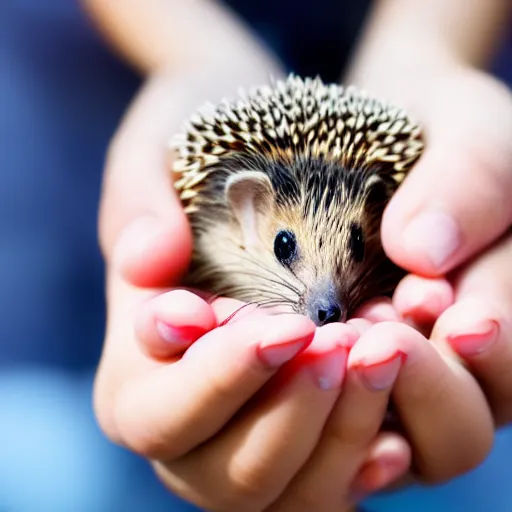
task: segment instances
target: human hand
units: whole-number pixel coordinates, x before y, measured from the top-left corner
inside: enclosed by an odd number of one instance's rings
[[[394,300],[397,311],[430,334],[431,341],[435,344],[450,347],[475,375],[485,392],[493,413],[497,427],[512,422],[512,374],[511,369],[512,348],[510,343],[512,331],[511,323],[512,299],[512,235],[508,234],[492,247],[451,275],[449,280],[421,278],[417,276],[407,276],[397,289]]]
[[[168,135],[175,130],[176,118],[182,118],[176,104],[176,96],[181,99],[179,106],[186,108],[184,97],[195,108],[199,92],[191,99],[176,80],[159,75],[149,81],[130,110],[112,144],[108,157],[100,219],[100,240],[107,264],[107,289],[108,321],[104,349],[96,380],[94,397],[96,414],[102,428],[110,438],[149,456],[154,456],[159,437],[141,439],[134,436],[130,420],[130,404],[137,404],[138,398],[148,392],[146,405],[153,402],[167,387],[158,385],[168,372],[161,355],[151,351],[150,340],[146,351],[138,341],[131,324],[134,313],[164,287],[177,284],[189,261],[191,245],[191,238],[187,222],[169,181],[166,160]],[[376,407],[375,414],[368,418],[368,443],[364,447],[368,452],[361,488],[371,492],[372,478],[368,477],[373,460],[384,460],[392,449],[392,460],[399,448],[400,460],[378,478],[377,487],[384,485],[406,469],[408,462],[406,444],[390,435],[384,436],[380,444],[370,444],[382,420]],[[221,373],[226,378],[250,378],[251,374],[243,375],[237,374],[236,360],[227,353],[221,353],[220,349],[237,335],[223,337],[225,329],[209,336],[217,341],[210,346],[218,349],[217,355],[227,357],[227,369]],[[264,367],[260,360],[254,358],[255,330],[238,349],[248,355],[247,365],[261,364],[261,382],[270,378],[272,372]],[[196,318],[202,320],[192,337],[205,333],[216,325],[217,319],[207,314]],[[357,452],[358,457],[351,456],[352,465],[346,464],[354,473],[364,460],[361,445]],[[307,341],[312,326],[301,319],[297,328]],[[189,94],[191,88],[207,85],[211,88],[211,82],[194,83],[187,78],[184,83]],[[197,378],[196,397],[200,399],[200,382],[204,391],[206,380]],[[223,489],[226,494],[236,493],[237,488],[227,482]],[[332,399],[332,390],[319,405],[325,414],[326,402]],[[321,410],[310,429],[322,423]],[[196,348],[198,366],[205,362]],[[176,445],[171,443],[163,449],[176,449]],[[303,374],[297,386],[305,386]],[[156,422],[156,427],[165,428],[167,424]],[[299,455],[309,447],[306,441]],[[324,342],[332,349],[332,339]],[[346,482],[353,473],[346,471]],[[337,482],[344,489],[349,484]],[[385,403],[384,394],[378,399]],[[152,381],[157,388],[151,389]],[[316,386],[315,391],[324,392]]]
[[[266,383],[247,404],[243,394],[248,392],[245,362],[257,359],[239,356],[255,345],[248,332],[261,339],[261,333],[282,332],[282,326],[296,315],[273,317],[277,325],[272,326],[260,311],[236,315],[234,323],[215,329],[202,339],[197,336],[220,323],[239,304],[223,298],[209,305],[198,297],[182,290],[168,292],[144,302],[137,318],[137,335],[144,353],[161,362],[160,376],[146,374],[144,379],[123,388],[121,412],[115,408],[123,442],[145,456],[164,460],[154,463],[162,479],[174,492],[210,510],[249,510],[249,503],[257,510],[346,510],[356,498],[386,487],[407,470],[410,454],[406,440],[396,434],[378,433],[394,381],[393,397],[406,431],[416,451],[415,466],[426,480],[437,481],[475,466],[486,454],[492,438],[492,424],[477,385],[467,373],[445,363],[443,356],[416,331],[395,322],[373,324],[358,318],[345,325],[336,323],[319,329],[312,344],[277,373],[259,374]],[[379,303],[360,312],[375,322],[393,318],[390,306]],[[338,397],[350,346],[344,385]],[[226,414],[226,409],[242,407],[242,412]],[[265,509],[264,503],[272,501],[272,490],[277,501]]]
[[[512,187],[512,94],[505,86],[488,75],[472,69],[456,67],[429,82],[429,92],[422,91],[417,100],[421,105],[416,107],[425,129],[427,144],[424,154],[391,201],[383,217],[382,237],[385,250],[396,263],[416,274],[426,276],[440,276],[451,271],[498,240],[512,224],[512,203],[509,198]]]
[[[476,71],[461,69],[449,76],[437,90],[438,100],[432,102],[423,115],[430,140],[424,156],[393,199],[383,219],[383,242],[390,256],[397,262],[420,276],[431,277],[448,273],[450,282],[454,285],[454,304],[437,322],[432,335],[433,342],[450,338],[451,347],[468,365],[482,384],[498,424],[512,422],[511,381],[508,370],[512,365],[512,350],[510,336],[512,280],[508,278],[511,254],[506,241],[498,241],[512,224],[512,204],[509,199],[512,188],[512,152],[509,142],[512,137],[512,94],[492,78]],[[433,280],[416,288],[411,286],[403,288],[397,296],[401,311],[414,317],[414,311],[433,309],[431,316],[432,321],[450,304],[450,293],[442,282]],[[486,340],[490,343],[494,337],[496,341],[490,350],[478,355]],[[422,213],[433,212],[430,228]],[[464,271],[456,270],[464,262]]]
[[[407,285],[397,296],[403,310],[430,329],[440,313],[453,301],[460,302],[463,294],[450,291],[454,280],[451,274],[463,264],[466,268],[464,276],[481,275],[480,265],[472,266],[470,260],[492,250],[512,224],[512,204],[508,198],[512,189],[512,93],[493,77],[471,66],[478,43],[472,43],[473,51],[466,52],[454,29],[462,4],[436,2],[436,12],[430,4],[402,3],[401,8],[390,9],[391,3],[386,3],[376,17],[387,27],[393,26],[393,35],[377,23],[366,39],[360,59],[355,61],[350,79],[403,105],[423,124],[427,143],[425,152],[391,201],[383,217],[382,238],[386,252],[397,263],[417,276],[432,278],[426,287],[438,291],[427,293],[424,285],[412,286],[422,280],[411,277],[406,279]],[[485,367],[469,365],[483,383],[498,424],[511,417],[512,403],[508,394],[502,391],[509,385],[505,374],[494,369],[511,367],[510,348],[488,353],[489,363]],[[487,26],[487,30],[479,31],[481,39],[497,30],[491,19],[503,20],[503,14],[496,11],[498,2],[476,2],[466,9],[481,13],[467,19],[470,24]],[[496,304],[509,294],[507,278],[498,284],[489,284],[497,278],[488,272],[489,283],[479,280],[483,298],[489,303]],[[510,311],[503,311],[499,315],[487,313],[491,318],[497,315],[502,347],[508,346]],[[393,60],[391,50],[400,38],[407,38],[410,43],[401,61]],[[418,9],[425,15],[435,13],[426,23],[426,28],[417,23]],[[459,331],[467,332],[469,325],[459,318]],[[508,272],[503,263],[492,265],[497,272]],[[450,312],[450,330],[456,331],[456,319]],[[468,355],[455,350],[469,364]],[[444,282],[444,275],[449,275],[450,283]],[[446,325],[448,314],[440,324]],[[417,318],[420,311],[426,318]],[[477,296],[476,285],[472,293]],[[485,316],[483,308],[479,317]]]
[[[137,315],[136,332],[142,351],[161,363],[161,368],[144,376],[144,380],[125,386],[120,399],[123,413],[116,415],[123,443],[154,461],[157,472],[169,488],[186,499],[209,510],[306,510],[314,503],[322,510],[350,510],[356,493],[367,493],[383,487],[405,472],[409,463],[408,444],[397,435],[386,433],[377,435],[386,407],[393,381],[399,370],[401,357],[392,361],[389,382],[380,389],[367,389],[361,382],[356,357],[343,392],[343,401],[337,402],[344,377],[348,351],[360,334],[353,325],[334,324],[318,329],[311,344],[314,326],[307,318],[288,314],[274,316],[262,310],[239,312],[228,324],[215,328],[202,337],[194,339],[207,329],[220,324],[239,304],[231,299],[217,299],[210,305],[189,291],[173,290],[146,301]],[[295,334],[292,340],[285,338],[289,326]],[[363,346],[359,345],[360,356],[366,354]],[[324,427],[331,410],[334,416]]]

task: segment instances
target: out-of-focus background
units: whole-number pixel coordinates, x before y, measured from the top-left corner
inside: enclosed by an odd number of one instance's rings
[[[97,427],[91,409],[91,385],[100,352],[104,327],[103,268],[96,240],[96,220],[103,160],[107,145],[123,111],[139,86],[139,78],[111,55],[74,0],[0,0],[0,402],[0,512],[186,511],[195,510],[164,491],[145,462],[107,442]],[[306,75],[320,73],[326,80],[336,80],[370,2],[330,0],[301,1],[279,0],[232,0],[228,2],[266,39],[293,70]],[[503,431],[491,458],[478,471],[433,491],[409,490],[396,497],[374,499],[367,504],[371,511],[512,510],[507,501],[512,435]],[[512,84],[512,42],[496,64],[496,72]]]

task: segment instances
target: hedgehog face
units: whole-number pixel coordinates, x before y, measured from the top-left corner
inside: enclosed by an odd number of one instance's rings
[[[388,187],[377,175],[364,174],[355,170],[347,171],[334,167],[330,169],[321,169],[321,178],[314,185],[305,181],[295,195],[284,202],[277,191],[270,237],[265,245],[271,246],[275,259],[297,288],[301,289],[301,295],[296,304],[296,310],[307,315],[319,325],[345,319],[363,302],[380,294],[389,294],[396,285],[398,276],[394,266],[385,256],[380,239],[380,220],[390,195]],[[330,175],[337,176],[334,188],[328,188]]]
[[[217,241],[215,258],[219,261],[217,268],[229,269],[233,257],[243,262],[250,278],[245,289],[245,296],[260,297],[274,303],[278,303],[277,296],[299,313],[305,314],[319,325],[346,319],[362,302],[379,294],[389,293],[396,283],[392,273],[393,265],[385,256],[380,241],[380,219],[390,194],[385,182],[376,175],[321,164],[316,180],[295,180],[296,188],[287,186],[284,171],[280,173],[280,179],[272,182],[266,173],[255,171],[242,171],[232,175],[226,182],[226,199],[233,216],[228,230],[221,230],[218,223],[215,233],[205,245],[211,246]],[[244,272],[230,274],[223,282],[231,282],[240,292],[244,286]],[[219,243],[223,233],[236,233],[236,243],[228,243],[228,235]],[[312,176],[311,172],[297,176]],[[238,298],[245,298],[242,292]]]

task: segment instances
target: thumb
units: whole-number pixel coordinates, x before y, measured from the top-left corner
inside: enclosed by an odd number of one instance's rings
[[[508,142],[512,134],[512,101],[498,102],[495,94],[493,104],[486,103],[486,113],[479,112],[477,107],[465,113],[459,112],[460,107],[469,106],[463,101],[450,112],[447,106],[444,112],[438,111],[430,123],[426,150],[403,184],[392,198],[384,214],[382,224],[382,241],[387,254],[399,265],[414,273],[430,277],[444,274],[474,255],[503,234],[512,225],[512,153]]]

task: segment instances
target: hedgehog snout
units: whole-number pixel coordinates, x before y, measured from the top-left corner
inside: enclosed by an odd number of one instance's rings
[[[328,285],[320,285],[310,292],[306,300],[306,314],[317,326],[321,326],[331,323],[345,321],[347,314],[346,308],[343,303],[339,298],[333,285]]]

